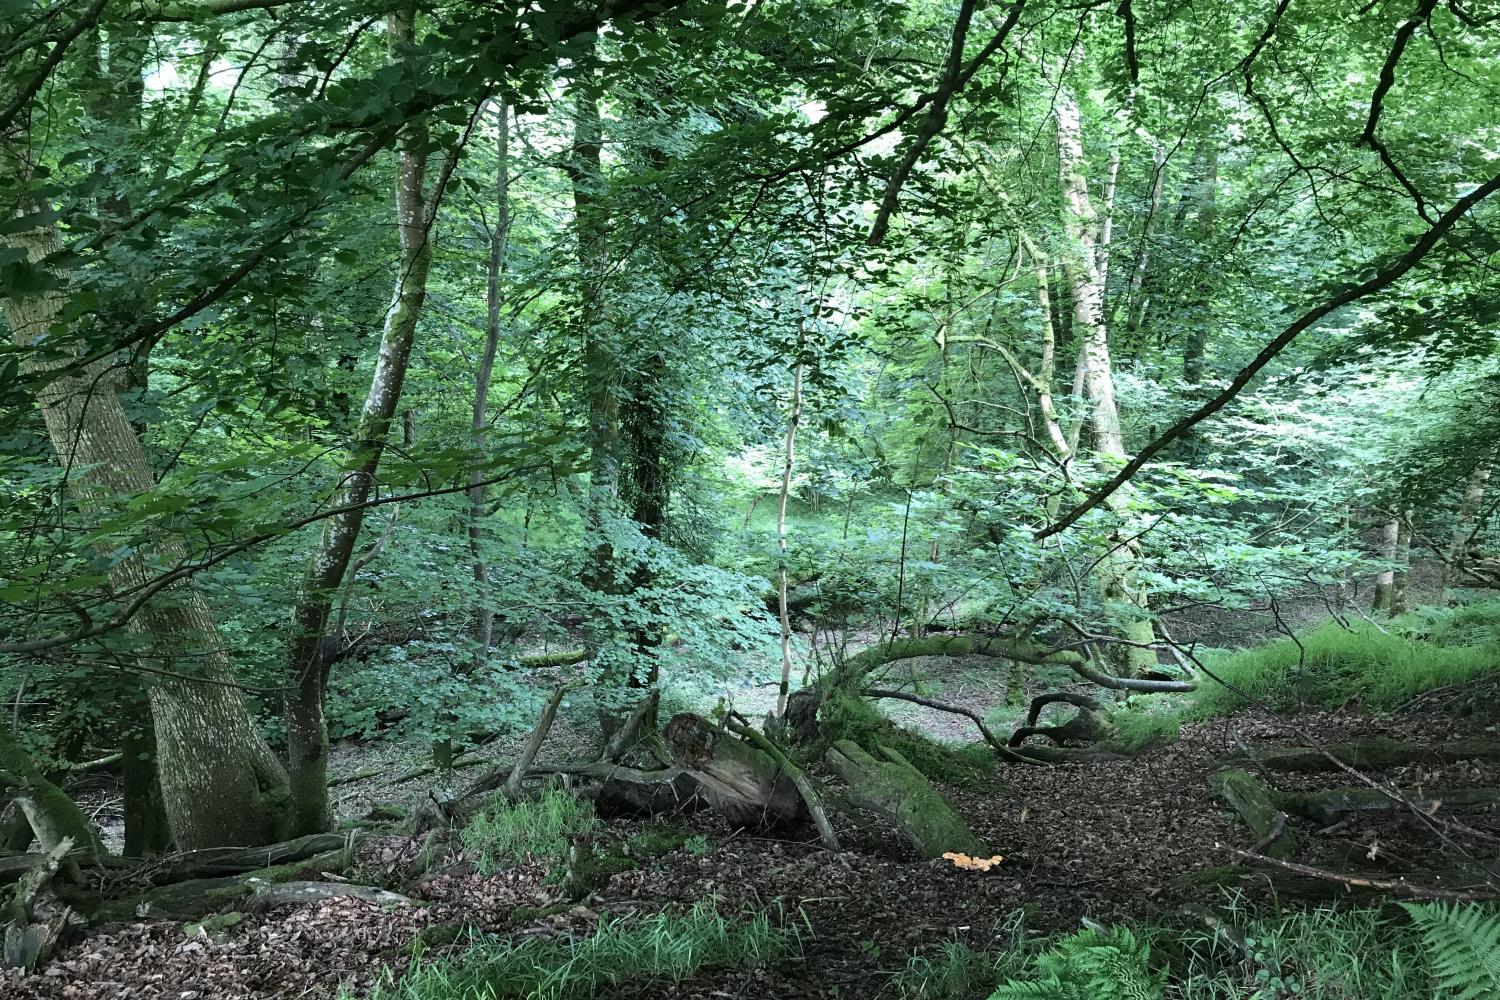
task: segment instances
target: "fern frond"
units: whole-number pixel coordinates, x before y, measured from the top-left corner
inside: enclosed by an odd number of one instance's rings
[[[1500,914],[1472,904],[1406,903],[1404,907],[1422,931],[1437,986],[1457,1000],[1500,1000]]]

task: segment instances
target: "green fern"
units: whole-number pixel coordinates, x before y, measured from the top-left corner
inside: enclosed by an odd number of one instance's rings
[[[1500,914],[1476,905],[1447,905],[1440,903],[1402,904],[1422,931],[1437,985],[1456,1000],[1500,1000]]]
[[[1024,981],[1012,980],[998,987],[989,1000],[1161,1000],[1163,993],[1161,980],[1147,969],[1149,950],[1128,928],[1116,927],[1106,931],[1086,929],[1059,941],[1053,948],[1036,957],[1034,977]]]

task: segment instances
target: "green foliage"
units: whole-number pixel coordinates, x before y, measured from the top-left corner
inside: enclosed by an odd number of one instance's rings
[[[1103,930],[1087,928],[1058,941],[1049,949],[1036,957],[1029,979],[1007,981],[995,990],[989,1000],[1161,1000],[1163,993],[1161,977],[1148,971],[1149,948],[1129,928],[1118,926]]]
[[[1460,683],[1500,669],[1500,646],[1441,645],[1382,632],[1365,623],[1346,628],[1331,621],[1294,640],[1285,638],[1256,648],[1209,658],[1206,662],[1215,675],[1247,695],[1278,710],[1294,710],[1305,707],[1337,707],[1355,697],[1369,709],[1392,709],[1426,690]],[[1227,714],[1247,704],[1246,699],[1212,680],[1205,680],[1193,694],[1194,714],[1204,716]]]
[[[1392,631],[1412,639],[1442,646],[1484,646],[1500,644],[1500,601],[1486,600],[1449,607],[1422,607],[1393,620],[1389,626]]]
[[[1500,912],[1475,905],[1432,903],[1405,903],[1404,907],[1422,931],[1424,944],[1438,985],[1444,996],[1459,1000],[1483,1000],[1500,996]]]
[[[835,691],[825,698],[819,710],[820,734],[827,743],[846,738],[867,749],[882,745],[895,750],[931,779],[958,785],[980,785],[990,778],[996,766],[995,754],[987,744],[977,743],[956,747],[941,743],[921,733],[895,724],[867,700],[845,691]]]
[[[1408,923],[1392,921],[1377,910],[1324,908],[1308,911],[1255,915],[1244,911],[1233,896],[1221,930],[1184,932],[1173,936],[1185,953],[1174,969],[1174,982],[1183,1000],[1269,1000],[1274,997],[1306,996],[1323,1000],[1433,1000],[1433,987],[1426,954],[1419,936]]]
[[[678,982],[705,968],[754,967],[782,955],[790,945],[788,933],[773,927],[764,912],[740,919],[725,918],[705,900],[684,913],[664,913],[636,919],[602,919],[592,935],[577,941],[533,937],[517,943],[497,939],[477,944],[456,957],[429,964],[416,964],[400,979],[389,975],[368,994],[367,1000],[577,1000],[606,995],[628,979],[649,978]]]
[[[591,803],[553,785],[535,799],[511,802],[499,795],[473,816],[460,835],[464,851],[470,855],[481,873],[491,874],[510,865],[533,860],[561,860],[567,856],[572,841],[592,833],[598,826]]]
[[[1085,931],[1061,937],[1028,937],[1019,911],[997,932],[994,947],[981,951],[955,941],[913,956],[894,978],[895,992],[904,1000],[979,1000],[983,998],[1160,998],[1164,994],[1176,1000],[1280,1000],[1291,997],[1331,1000],[1473,1000],[1498,996],[1495,964],[1500,953],[1500,915],[1492,909],[1408,903],[1412,921],[1395,919],[1382,910],[1328,908],[1255,914],[1233,895],[1212,929],[1178,929],[1154,926]]]

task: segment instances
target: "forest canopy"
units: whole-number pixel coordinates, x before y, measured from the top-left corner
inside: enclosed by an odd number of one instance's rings
[[[125,915],[182,920],[289,905],[274,884],[352,887],[424,900],[434,871],[487,881],[508,864],[538,864],[590,935],[558,951],[491,942],[484,963],[584,969],[568,997],[625,980],[681,981],[714,967],[772,970],[764,996],[823,995],[776,958],[830,934],[795,889],[775,890],[788,912],[755,923],[693,894],[648,918],[609,904],[609,817],[714,816],[673,840],[669,857],[694,864],[747,829],[982,885],[984,931],[1024,900],[1001,890],[1007,856],[1041,852],[1070,795],[1155,817],[1167,878],[1242,864],[1235,878],[1169,890],[1214,906],[1222,889],[1397,886],[1405,923],[1354,910],[1383,952],[1450,937],[1382,996],[1488,996],[1459,948],[1500,942],[1495,816],[1500,530],[1489,480],[1500,433],[1500,11],[1485,0],[907,0],[621,0],[497,3],[366,0],[0,0],[0,795],[0,914],[9,924],[2,966],[35,967]],[[902,996],[1011,996],[1052,976],[1058,996],[1114,996],[1076,977],[1106,961],[1122,997],[1194,980],[1151,911],[1064,898],[1042,930],[1078,932],[1041,946],[1013,924],[1003,961],[959,935],[974,977],[944,994],[900,979]],[[436,965],[400,984],[372,963],[349,996],[453,997]],[[698,965],[620,971],[619,955],[680,933],[706,948]],[[1300,949],[1355,926],[1258,911],[1259,937]],[[1202,800],[1180,836],[1148,760],[1165,754]],[[1323,754],[1373,798],[1328,799],[1299,777],[1325,769],[1295,754]],[[1131,825],[1122,820],[1064,847],[1092,860]],[[1245,967],[1287,969],[1235,932]],[[917,970],[936,937],[901,941]],[[1120,899],[1148,891],[1117,872]],[[391,900],[339,891],[376,912]]]

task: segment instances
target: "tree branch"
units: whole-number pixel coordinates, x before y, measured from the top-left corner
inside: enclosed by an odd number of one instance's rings
[[[1360,284],[1348,288],[1306,312],[1284,329],[1247,365],[1238,373],[1226,388],[1149,443],[1113,477],[1052,524],[1037,531],[1033,537],[1039,541],[1065,530],[1120,489],[1154,457],[1192,428],[1233,401],[1252,379],[1300,334],[1334,311],[1388,287],[1418,264],[1464,215],[1500,188],[1499,173],[1462,198],[1421,236],[1410,250],[1391,265]]]

